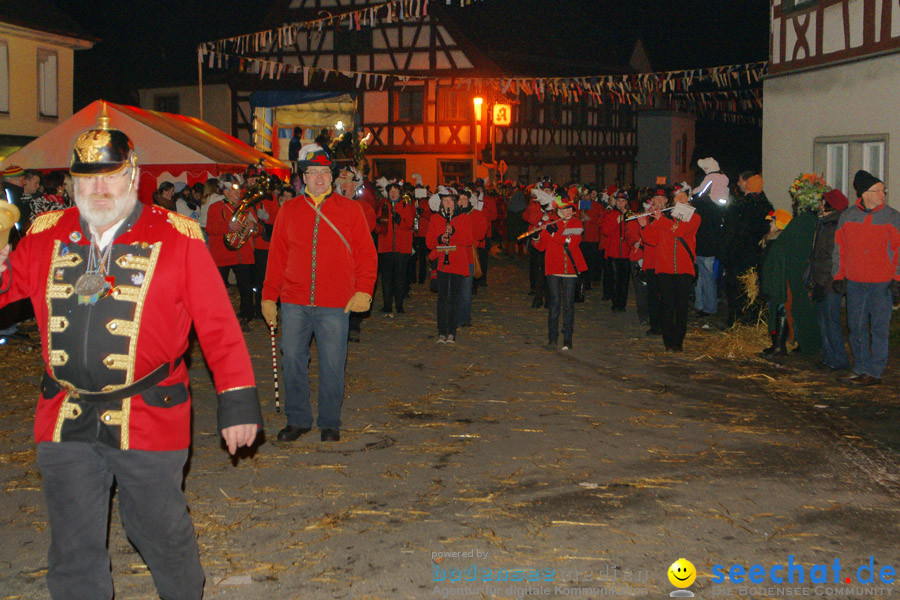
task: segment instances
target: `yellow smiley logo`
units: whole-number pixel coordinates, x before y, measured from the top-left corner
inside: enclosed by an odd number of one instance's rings
[[[677,588],[686,588],[693,584],[696,578],[697,573],[693,564],[689,561],[683,558],[678,558],[669,568],[667,573],[670,583]]]

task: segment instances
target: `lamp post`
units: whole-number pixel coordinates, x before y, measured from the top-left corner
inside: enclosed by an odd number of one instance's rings
[[[473,166],[473,175],[476,171],[478,162],[478,135],[483,115],[483,110],[484,98],[480,96],[473,97],[474,113],[474,125],[471,138],[472,138],[473,154],[474,159]]]

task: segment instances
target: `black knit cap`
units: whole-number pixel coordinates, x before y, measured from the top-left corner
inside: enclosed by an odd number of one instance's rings
[[[856,171],[853,181],[853,186],[858,198],[861,198],[864,192],[868,190],[877,183],[883,183],[882,181],[867,171],[863,170]]]

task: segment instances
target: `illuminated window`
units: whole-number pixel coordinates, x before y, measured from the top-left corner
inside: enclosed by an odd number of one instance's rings
[[[461,90],[443,87],[438,89],[438,110],[439,120],[444,121],[467,121],[471,119],[473,105],[471,100],[468,95]]]

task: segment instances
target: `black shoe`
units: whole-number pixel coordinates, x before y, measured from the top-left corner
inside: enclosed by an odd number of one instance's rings
[[[299,427],[291,425],[288,425],[277,433],[277,439],[280,441],[294,441],[301,436],[309,432],[312,428],[308,427]]]
[[[360,332],[351,330],[348,334],[348,341],[351,342],[360,342]]]
[[[340,441],[340,434],[338,429],[327,428],[321,430],[321,434],[320,438],[322,442],[335,442]]]

